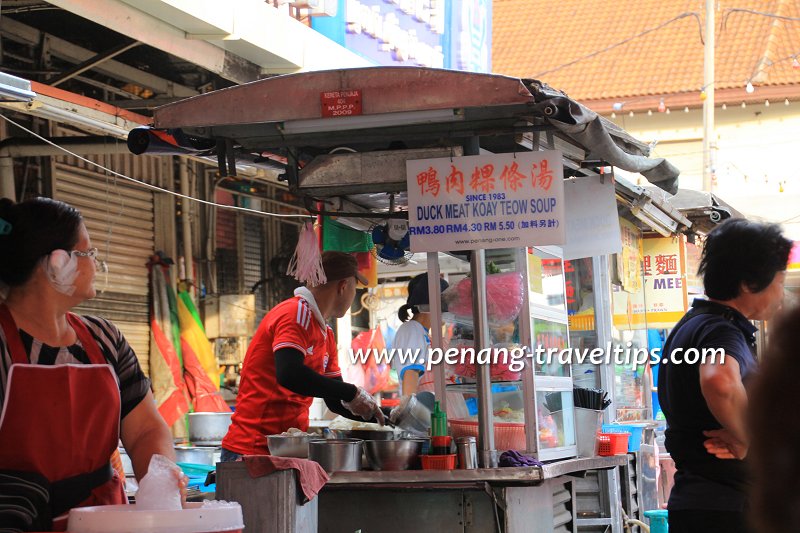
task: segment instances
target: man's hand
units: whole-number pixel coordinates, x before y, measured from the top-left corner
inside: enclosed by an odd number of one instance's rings
[[[709,438],[703,442],[707,452],[721,459],[744,459],[748,451],[748,445],[735,438],[729,430],[723,429],[704,431],[704,435]]]
[[[370,421],[375,417],[380,425],[384,425],[385,421],[384,414],[373,397],[364,389],[358,386],[358,390],[354,398],[348,402],[342,401],[342,405],[346,408],[353,414],[361,418],[366,421]]]

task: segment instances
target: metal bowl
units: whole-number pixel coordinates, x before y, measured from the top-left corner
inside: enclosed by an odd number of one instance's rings
[[[183,463],[197,464],[213,466],[215,463],[215,453],[219,448],[211,447],[181,446],[176,446],[174,447],[176,458],[176,462]]]
[[[308,445],[309,447],[308,458],[317,462],[328,472],[343,471],[357,471],[361,469],[362,446],[363,441],[358,439],[311,439]]]
[[[369,468],[373,470],[387,470],[392,471],[414,469],[419,468],[419,456],[422,451],[425,439],[402,439],[400,440],[373,440],[364,442],[364,448]]]
[[[394,430],[375,430],[355,429],[351,430],[329,429],[331,436],[336,439],[349,439],[372,440],[396,440],[405,437],[407,432]]]
[[[285,457],[307,458],[309,454],[309,441],[314,438],[319,438],[311,435],[299,435],[293,436],[276,434],[267,436],[269,451],[271,455]]]
[[[197,412],[188,414],[189,426],[189,438],[191,443],[196,445],[211,446],[221,446],[221,441],[226,434],[231,423],[231,419],[232,413]]]

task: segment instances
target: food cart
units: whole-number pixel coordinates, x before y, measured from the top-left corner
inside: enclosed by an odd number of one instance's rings
[[[154,129],[133,131],[128,143],[138,152],[216,155],[222,176],[235,175],[237,164],[247,164],[278,170],[292,192],[303,197],[311,214],[338,216],[338,221],[365,231],[391,221],[411,232],[411,248],[427,252],[428,277],[439,279],[438,253],[466,251],[470,266],[469,301],[460,301],[462,313],[442,313],[436,283],[430,283],[432,322],[457,325],[476,351],[498,344],[497,319],[490,313],[493,277],[487,275],[487,263],[518,279],[520,308],[504,317],[516,343],[531,350],[545,339],[560,348],[569,345],[563,248],[567,213],[582,210],[564,203],[564,194],[536,191],[522,199],[560,209],[559,213],[525,219],[484,209],[481,227],[453,223],[428,225],[415,209],[426,204],[434,187],[450,188],[446,181],[433,183],[430,172],[413,166],[423,160],[426,167],[484,158],[498,166],[524,165],[548,170],[554,191],[561,189],[565,181],[602,183],[610,190],[608,214],[617,220],[612,166],[643,174],[652,183],[674,193],[679,172],[666,161],[648,159],[648,147],[560,92],[534,80],[424,68],[377,67],[373,68],[304,73],[271,78],[186,99],[155,110]],[[591,520],[579,519],[574,477],[595,470],[615,472],[628,456],[577,457],[572,396],[573,383],[570,365],[527,365],[513,376],[493,374],[491,364],[474,364],[474,380],[449,384],[443,364],[434,368],[437,395],[447,411],[452,392],[469,396],[478,411],[473,422],[478,438],[480,469],[460,470],[335,472],[319,497],[301,509],[287,484],[265,484],[249,478],[240,464],[220,464],[218,474],[218,497],[241,496],[248,531],[269,530],[253,520],[270,520],[264,510],[248,524],[248,508],[262,504],[274,515],[295,517],[281,522],[282,531],[428,530],[455,531],[574,531],[582,527],[608,527],[621,532],[620,481],[615,475],[607,488],[605,512]],[[497,468],[498,425],[493,418],[498,394],[517,402],[509,408],[521,414],[515,446],[547,463],[542,466]],[[441,349],[454,340],[433,327],[432,346]],[[465,202],[483,203],[502,199],[483,189],[487,197],[464,198]],[[460,240],[475,241],[469,246],[454,246],[453,226]],[[418,239],[443,234],[448,243],[436,246],[437,239]],[[503,231],[510,246],[490,234]]]

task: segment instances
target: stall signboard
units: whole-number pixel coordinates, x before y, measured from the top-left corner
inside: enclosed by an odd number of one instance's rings
[[[641,267],[643,254],[641,232],[637,226],[630,221],[620,218],[619,220],[622,245],[622,251],[617,257],[617,273],[623,289],[630,293],[636,293],[642,290],[642,278]]]
[[[566,242],[562,249],[565,260],[620,253],[622,247],[620,227],[617,211],[615,191],[612,175],[595,177],[577,177],[564,182],[566,213]]]
[[[643,253],[642,268],[644,283],[645,306],[646,320],[648,328],[672,328],[688,309],[688,300],[685,269],[685,260],[680,239],[666,238],[644,238],[643,243]]]
[[[498,154],[415,160],[407,161],[407,176],[410,244],[412,252],[427,252],[478,249],[505,248],[563,244],[565,239],[562,152],[553,150],[510,154]]]

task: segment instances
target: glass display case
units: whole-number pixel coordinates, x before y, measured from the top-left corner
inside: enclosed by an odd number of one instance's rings
[[[473,325],[471,278],[455,281],[443,296],[443,349],[456,349],[459,355],[474,354],[474,359],[460,359],[454,364],[447,365],[446,379],[450,428],[453,436],[477,435],[479,403],[477,377],[481,364],[490,363],[489,406],[496,450],[514,449],[527,452],[543,460],[574,456],[576,450],[571,368],[559,356],[562,350],[569,347],[569,335],[564,267],[559,248],[485,250],[486,271],[485,296],[488,335],[483,350],[477,350],[474,343],[476,335]]]

